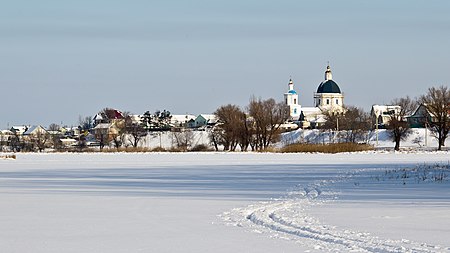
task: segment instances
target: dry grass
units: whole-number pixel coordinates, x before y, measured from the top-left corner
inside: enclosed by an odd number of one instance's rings
[[[16,155],[14,154],[7,154],[5,155],[1,155],[0,158],[3,159],[14,159],[15,160],[16,159]]]
[[[280,150],[281,152],[286,153],[294,153],[298,152],[313,153],[332,153],[353,152],[375,150],[373,146],[367,144],[347,143],[322,144],[304,144],[298,143],[296,144],[292,144],[285,147]]]
[[[123,152],[128,153],[143,153],[153,151],[149,148],[143,147],[129,147],[125,148],[121,147],[122,148],[105,148],[100,152],[107,153]]]
[[[151,152],[167,152],[167,149],[160,147],[156,147],[152,149],[151,148]]]

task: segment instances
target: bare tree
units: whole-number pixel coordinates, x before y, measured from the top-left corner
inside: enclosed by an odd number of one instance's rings
[[[343,112],[327,111],[322,112],[325,114],[326,121],[322,127],[322,129],[337,130],[337,137],[338,143],[342,138],[343,142],[351,142],[355,143],[367,140],[366,136],[369,134],[370,126],[370,119],[369,114],[362,109],[354,106],[346,106]]]
[[[86,131],[90,130],[93,126],[93,120],[91,116],[87,116],[85,117],[79,116],[78,125],[79,123],[80,130],[85,131]]]
[[[173,144],[175,144],[177,148],[181,149],[182,151],[186,151],[192,146],[194,139],[194,135],[193,131],[189,130],[183,130],[176,132],[172,132],[172,140]]]
[[[114,146],[117,150],[123,145],[125,144],[125,141],[127,133],[127,122],[129,122],[130,121],[132,116],[130,112],[126,111],[122,113],[123,119],[115,120],[114,123],[114,131],[110,133],[111,141]]]
[[[252,118],[253,122],[252,127],[254,130],[254,136],[253,140],[251,144],[253,149],[259,150],[266,149],[271,143],[277,141],[281,133],[280,130],[281,125],[288,119],[288,110],[287,106],[283,103],[276,103],[274,99],[269,99],[265,100],[253,98],[251,98],[250,103],[248,107],[249,114]]]
[[[103,126],[105,127],[99,127],[99,124],[95,129],[95,137],[99,142],[100,151],[101,150],[103,150],[104,146],[108,145],[112,139],[112,137],[109,132],[110,132],[109,127]]]
[[[438,150],[441,150],[445,143],[448,134],[450,129],[450,90],[444,86],[434,87],[429,88],[427,94],[420,97],[420,101],[424,104],[431,115],[431,119],[428,123],[431,129],[438,141]]]
[[[58,124],[54,123],[53,123],[49,125],[48,130],[51,131],[58,131],[60,130],[60,126]]]
[[[224,142],[222,138],[223,134],[222,135],[223,129],[220,128],[220,124],[216,124],[210,131],[209,134],[209,138],[211,142],[215,149],[215,151],[219,151],[219,145],[220,145]]]
[[[63,135],[60,130],[61,130],[61,128],[58,124],[54,123],[53,123],[49,125],[48,129],[49,133],[50,143],[49,145],[53,146],[53,148],[57,150],[61,150],[62,148],[62,143],[60,139],[64,136]]]
[[[36,148],[41,152],[46,148],[50,139],[50,135],[47,131],[43,130],[43,131],[38,130],[37,132],[29,136],[32,146]]]
[[[399,111],[395,111],[389,115],[390,119],[386,127],[389,134],[395,145],[394,149],[398,151],[400,148],[400,142],[408,137],[412,132],[408,123],[406,117],[413,113],[417,106],[417,101],[408,96],[404,98],[398,98],[391,101],[391,104],[400,106]]]
[[[234,151],[239,143],[243,142],[242,135],[245,130],[246,132],[245,125],[246,115],[238,106],[229,104],[228,105],[219,107],[214,113],[218,120],[218,124],[214,128],[210,136],[212,139],[212,141],[215,145],[220,144],[224,146],[224,150],[229,150]],[[243,147],[241,144],[241,148]]]
[[[124,134],[128,135],[128,140],[135,149],[147,134],[147,132],[143,126],[144,125],[140,122],[134,122],[130,116],[125,117],[124,128]]]
[[[104,108],[98,113],[100,114],[102,119],[101,122],[102,123],[112,123],[113,120],[117,120],[124,119],[124,114],[119,111],[115,109],[109,108]]]

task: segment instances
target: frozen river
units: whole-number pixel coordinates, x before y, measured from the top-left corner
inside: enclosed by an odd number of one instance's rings
[[[375,153],[327,155],[318,154],[153,153],[149,154],[18,154],[16,160],[0,160],[0,252],[308,252],[450,252],[450,184],[448,179],[437,182],[416,180],[423,172],[415,172],[418,165],[449,164],[450,153],[409,154]],[[430,177],[439,173],[427,171]]]

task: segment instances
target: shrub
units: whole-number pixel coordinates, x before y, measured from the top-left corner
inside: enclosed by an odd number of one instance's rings
[[[188,150],[184,147],[172,147],[167,151],[172,152],[185,152]]]
[[[129,147],[125,148],[118,148],[120,149],[114,148],[105,148],[101,151],[98,152],[108,153],[123,152],[128,152],[133,153],[137,152],[139,153],[146,152],[150,152],[150,149],[146,147]]]
[[[164,148],[160,147],[156,147],[152,149],[151,152],[166,152],[168,151]]]
[[[190,151],[198,152],[202,152],[211,151],[212,149],[206,145],[204,144],[197,144],[199,145],[195,145],[192,149],[191,147]]]

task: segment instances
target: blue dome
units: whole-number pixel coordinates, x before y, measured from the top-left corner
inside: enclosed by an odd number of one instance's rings
[[[298,93],[294,90],[289,90],[288,93],[292,94],[296,94]]]
[[[317,90],[317,93],[341,93],[340,89],[336,82],[335,82],[332,80],[326,80],[320,84]]]

